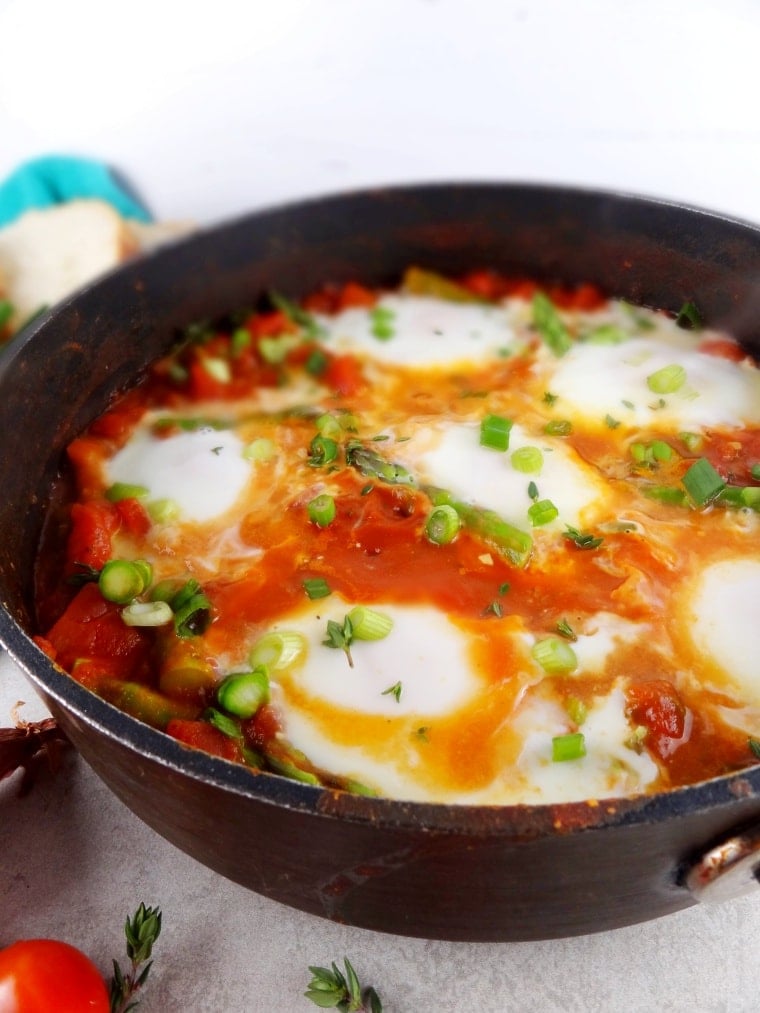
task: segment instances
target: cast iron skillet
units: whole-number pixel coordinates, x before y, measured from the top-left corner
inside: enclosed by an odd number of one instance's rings
[[[270,287],[298,297],[328,280],[395,281],[406,264],[455,273],[477,266],[567,282],[594,281],[610,294],[676,311],[686,298],[696,301],[708,322],[732,329],[751,349],[760,350],[760,229],[697,210],[634,197],[534,185],[429,185],[349,194],[256,213],[180,242],[129,265],[56,308],[9,349],[0,368],[0,640],[17,659],[81,754],[129,808],[172,843],[231,879],[280,901],[330,919],[401,934],[462,940],[533,940],[603,930],[669,913],[693,902],[686,873],[713,844],[720,844],[691,874],[691,886],[708,894],[741,873],[741,887],[756,881],[753,826],[760,824],[760,767],[655,797],[536,807],[447,807],[358,797],[258,774],[189,749],[114,709],[55,669],[27,636],[34,630],[32,575],[43,512],[68,442],[170,344],[179,326],[249,304]],[[736,848],[750,854],[735,866]]]

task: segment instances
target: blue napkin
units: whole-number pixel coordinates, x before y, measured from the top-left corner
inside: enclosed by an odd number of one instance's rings
[[[113,169],[97,161],[67,156],[45,156],[24,163],[0,184],[0,227],[9,223],[30,208],[42,208],[78,198],[99,198],[108,202],[123,216],[145,222],[153,220],[151,213],[123,176]]]

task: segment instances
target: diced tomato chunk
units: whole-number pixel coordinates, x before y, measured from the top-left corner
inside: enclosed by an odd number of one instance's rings
[[[186,745],[203,751],[212,755],[236,762],[244,762],[244,756],[240,744],[206,721],[180,719],[174,718],[169,721],[166,727],[167,734]]]
[[[77,562],[100,570],[112,555],[111,538],[120,529],[121,519],[115,505],[105,500],[91,500],[86,502],[73,504],[71,510],[71,520],[72,524],[67,547],[67,563],[69,572],[74,572]]]
[[[126,530],[137,537],[143,537],[149,530],[151,526],[151,519],[146,509],[137,498],[129,497],[118,501],[116,505],[117,511]]]
[[[650,734],[646,742],[662,757],[669,756],[685,736],[687,709],[674,686],[665,679],[657,679],[631,685],[627,691],[627,714],[633,722],[646,728]]]
[[[142,674],[147,664],[151,641],[150,633],[140,628],[127,626],[121,619],[120,607],[105,601],[95,583],[88,583],[81,588],[66,610],[48,632],[46,638],[55,652],[56,661],[63,667],[70,670],[78,659],[112,659],[120,677],[135,678]]]
[[[377,295],[369,289],[355,282],[349,282],[343,286],[338,295],[337,305],[337,309],[341,310],[354,307],[371,307],[377,302]]]
[[[357,392],[366,384],[359,361],[351,354],[335,356],[331,359],[322,377],[326,384],[337,393],[344,396],[349,396]]]
[[[275,707],[265,703],[253,717],[241,723],[246,739],[253,748],[266,751],[267,744],[272,741],[281,729],[281,722]]]
[[[721,358],[736,362],[740,362],[748,357],[747,352],[736,342],[728,338],[706,338],[701,341],[698,347],[698,351]]]
[[[276,336],[285,333],[291,333],[296,331],[297,327],[284,312],[278,310],[269,313],[259,314],[251,318],[246,325],[253,338]]]

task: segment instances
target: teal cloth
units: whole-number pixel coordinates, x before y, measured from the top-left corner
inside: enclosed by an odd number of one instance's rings
[[[116,172],[100,162],[68,156],[45,156],[23,164],[0,184],[0,227],[9,223],[31,208],[42,208],[78,198],[99,198],[108,202],[123,216],[145,222],[152,221],[152,215],[123,178]]]

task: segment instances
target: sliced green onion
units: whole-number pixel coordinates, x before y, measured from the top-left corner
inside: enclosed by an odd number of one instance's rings
[[[653,440],[650,445],[651,454],[656,461],[664,462],[672,459],[674,453],[669,444],[661,440]]]
[[[253,671],[232,673],[223,679],[217,690],[217,703],[227,712],[239,718],[246,719],[254,716],[262,706],[269,701],[270,692],[267,668],[263,665],[259,665]]]
[[[695,506],[705,506],[722,492],[726,484],[712,465],[706,458],[700,458],[692,464],[682,478],[682,482]]]
[[[553,762],[562,762],[576,760],[586,756],[585,736],[579,732],[575,732],[553,737],[552,742],[552,758]]]
[[[191,579],[186,584],[170,602],[175,614],[174,619],[175,633],[182,638],[187,638],[199,635],[204,632],[210,621],[211,604],[207,597],[201,591],[191,590],[199,587],[197,581]]]
[[[338,419],[329,413],[324,413],[315,420],[315,425],[320,434],[324,437],[335,439],[341,436],[343,430]]]
[[[144,573],[133,562],[125,560],[109,560],[102,569],[98,581],[99,590],[104,599],[119,604],[128,604],[145,590]]]
[[[647,463],[649,455],[647,445],[641,442],[634,442],[629,446],[629,451],[634,461],[639,464]]]
[[[687,496],[682,490],[676,487],[664,486],[646,486],[641,490],[646,497],[663,503],[682,507],[687,505]]]
[[[312,439],[309,448],[309,464],[314,467],[321,467],[333,461],[337,457],[339,448],[336,440],[318,435]]]
[[[628,336],[622,328],[614,324],[609,323],[598,326],[582,337],[582,340],[586,343],[600,345],[616,345],[628,340]]]
[[[393,626],[393,621],[391,617],[385,614],[363,606],[357,606],[350,610],[348,614],[353,637],[355,639],[367,641],[373,641],[385,638],[390,632]]]
[[[142,499],[149,495],[149,491],[147,487],[141,485],[122,482],[114,482],[105,492],[106,499],[112,502],[117,502],[129,498]]]
[[[230,383],[232,376],[229,360],[219,357],[207,356],[201,360],[203,368],[212,379],[224,384]]]
[[[553,420],[548,422],[544,428],[545,434],[555,436],[568,436],[573,430],[572,422],[568,420]]]
[[[683,366],[676,364],[669,364],[647,376],[646,380],[648,388],[653,392],[657,394],[667,394],[674,393],[683,387],[686,381],[686,371]]]
[[[121,615],[122,621],[127,625],[133,627],[158,627],[166,625],[173,621],[174,615],[170,606],[166,602],[160,601],[145,602],[133,601],[122,610]]]
[[[258,349],[261,356],[264,361],[271,365],[279,365],[285,360],[290,351],[300,343],[300,339],[297,335],[288,334],[284,335],[271,337],[260,337],[258,344]]]
[[[336,507],[334,498],[327,494],[321,494],[310,501],[307,505],[307,511],[310,521],[320,527],[325,527],[330,525],[335,518],[336,514]]]
[[[690,301],[686,301],[681,307],[676,317],[676,324],[682,328],[698,330],[702,328],[702,316],[695,304]]]
[[[760,463],[757,463],[751,466],[750,473],[752,478],[760,482]]]
[[[338,421],[340,426],[343,431],[354,433],[358,431],[359,425],[359,420],[355,414],[344,410],[338,417]]]
[[[153,577],[153,567],[148,561],[141,559],[135,559],[133,564],[137,569],[141,576],[143,583],[143,591],[147,589],[152,581]]]
[[[445,545],[451,543],[456,537],[460,529],[462,522],[455,508],[449,505],[442,505],[434,508],[429,515],[425,527],[425,534],[429,541],[438,545]]]
[[[238,357],[244,350],[250,346],[252,340],[250,332],[245,328],[241,327],[234,330],[230,338],[230,346],[233,357]]]
[[[726,486],[717,496],[717,501],[738,508],[750,508],[756,511],[760,511],[760,487],[753,486],[745,487]]]
[[[150,601],[163,601],[171,606],[180,589],[183,586],[181,582],[173,579],[166,579],[159,582],[150,590]]]
[[[304,655],[306,651],[306,641],[303,635],[296,631],[273,631],[265,634],[255,643],[249,655],[248,660],[252,670],[262,665],[268,670],[275,671],[287,669]]]
[[[510,461],[514,469],[523,473],[532,473],[539,472],[543,466],[544,460],[543,455],[539,448],[530,446],[517,449],[511,454]]]
[[[152,501],[147,504],[147,510],[152,522],[161,524],[170,523],[177,520],[181,516],[181,511],[178,503],[174,499],[165,498]]]
[[[277,446],[275,442],[269,438],[265,437],[260,437],[255,439],[243,449],[242,454],[244,459],[260,463],[264,463],[273,459],[277,453]]]
[[[554,503],[548,499],[543,499],[535,502],[529,507],[527,513],[532,526],[537,527],[542,526],[549,523],[558,517],[559,513],[558,509]]]
[[[304,367],[307,373],[312,376],[320,376],[326,371],[329,362],[327,355],[320,349],[315,349],[309,353],[305,362]]]
[[[531,654],[534,660],[549,674],[563,674],[572,672],[577,668],[578,662],[575,652],[566,641],[556,637],[549,637],[536,641],[531,650]]]
[[[573,542],[579,549],[588,550],[592,550],[597,548],[603,543],[603,538],[599,536],[593,536],[591,533],[580,530],[566,524],[566,530],[563,534],[565,538]]]
[[[512,420],[496,415],[490,414],[481,419],[479,442],[481,446],[500,451],[506,451],[509,446],[510,433],[513,425]]]
[[[543,293],[539,292],[534,295],[532,302],[533,322],[542,339],[549,349],[558,357],[565,355],[572,346],[572,340],[566,327],[551,300]]]
[[[295,781],[316,786],[320,784],[319,780],[316,775],[308,771],[305,771],[288,761],[266,753],[266,760],[274,772]]]
[[[377,305],[370,311],[371,331],[372,335],[381,340],[387,340],[391,338],[395,335],[395,312],[391,309],[382,305]]]
[[[679,437],[689,452],[694,453],[698,452],[703,447],[704,439],[701,434],[690,432],[681,432]]]
[[[575,696],[569,696],[565,702],[565,708],[569,716],[573,723],[579,726],[585,722],[588,713],[588,709],[585,703],[579,698]]]
[[[324,578],[307,578],[302,581],[302,586],[307,596],[311,600],[317,600],[329,596],[332,592],[330,587]]]

